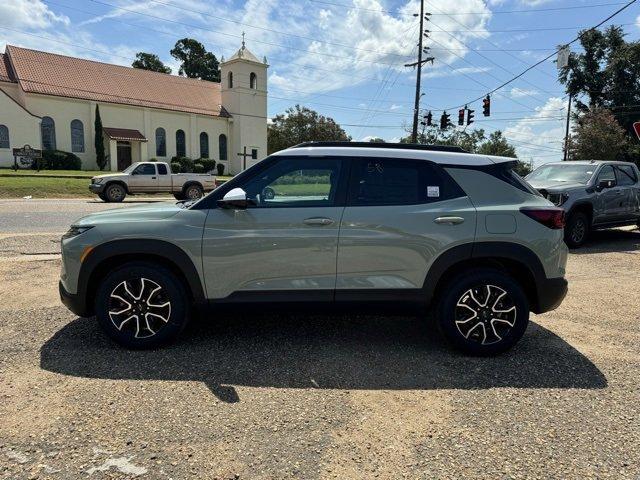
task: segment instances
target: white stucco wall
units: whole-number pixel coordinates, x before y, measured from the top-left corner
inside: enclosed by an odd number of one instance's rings
[[[4,125],[8,127],[9,133],[10,148],[0,148],[0,167],[8,167],[12,166],[14,161],[12,153],[12,149],[21,147],[27,144],[39,150],[40,146],[40,119],[28,113],[9,96],[5,90],[10,90],[4,85],[0,84],[0,125]]]

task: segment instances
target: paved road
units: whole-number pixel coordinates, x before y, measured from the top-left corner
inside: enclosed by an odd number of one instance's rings
[[[175,200],[171,198],[158,198],[148,199],[140,198],[127,199],[121,204],[109,204],[93,199],[32,199],[0,200],[0,235],[10,233],[48,232],[53,233],[61,233],[67,230],[73,221],[81,217],[97,211],[115,208],[120,208],[137,204],[144,203]]]
[[[228,480],[317,479],[638,479],[640,474],[640,346],[638,278],[640,267],[640,232],[616,231],[597,233],[595,241],[568,258],[569,295],[559,310],[535,317],[517,348],[496,358],[468,358],[451,351],[416,317],[298,314],[214,315],[191,324],[176,344],[156,351],[128,351],[115,346],[101,333],[93,319],[79,319],[60,306],[56,287],[60,259],[41,261],[0,260],[0,478],[14,479],[195,478]],[[46,253],[55,238],[40,233],[27,243],[24,236],[7,237],[3,249],[22,253]]]

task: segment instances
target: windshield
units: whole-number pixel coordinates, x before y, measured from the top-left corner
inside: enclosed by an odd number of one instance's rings
[[[538,168],[527,176],[526,180],[530,182],[537,181],[565,182],[587,184],[594,172],[596,165],[572,164],[556,164],[552,165],[545,165]]]
[[[136,163],[133,163],[122,172],[123,173],[128,174],[132,172],[139,164],[139,162],[134,162]]]

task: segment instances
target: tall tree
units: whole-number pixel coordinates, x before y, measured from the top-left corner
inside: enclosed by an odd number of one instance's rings
[[[94,130],[95,130],[94,145],[96,153],[96,162],[100,170],[102,170],[107,166],[107,161],[105,153],[105,149],[103,133],[103,127],[101,118],[100,114],[99,105],[96,105],[95,115]]]
[[[598,109],[585,113],[578,119],[569,143],[570,160],[618,160],[623,158],[628,149],[629,139],[623,127],[619,125],[612,113],[605,109]]]
[[[488,155],[492,155],[508,157],[517,157],[515,147],[508,143],[507,139],[503,136],[502,131],[498,130],[491,133],[486,141],[485,141],[478,147],[477,153]]]
[[[179,74],[187,77],[194,78],[216,82],[220,82],[220,78],[219,61],[213,53],[207,52],[203,44],[194,39],[184,38],[176,42],[175,47],[169,52],[173,57],[181,62],[179,70]]]
[[[268,125],[268,154],[272,153],[300,143],[311,141],[351,141],[351,137],[331,118],[321,115],[317,112],[306,107],[296,105],[286,110],[284,114],[280,114],[273,118],[272,123]]]
[[[167,74],[171,74],[171,69],[164,64],[157,55],[149,53],[141,52],[136,53],[136,60],[132,64],[133,68],[148,70]]]

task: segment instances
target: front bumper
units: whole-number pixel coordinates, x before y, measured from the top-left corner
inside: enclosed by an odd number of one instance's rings
[[[102,193],[104,189],[104,185],[102,184],[95,184],[93,183],[89,185],[89,190],[93,193],[98,194]]]
[[[557,278],[547,278],[537,282],[537,304],[532,311],[537,314],[544,313],[556,309],[562,302],[566,296],[568,291],[568,283],[566,279],[562,277]]]
[[[92,314],[87,307],[85,300],[83,296],[71,294],[67,292],[63,285],[61,281],[59,283],[59,292],[62,303],[73,313],[81,317],[88,317],[92,315]]]

